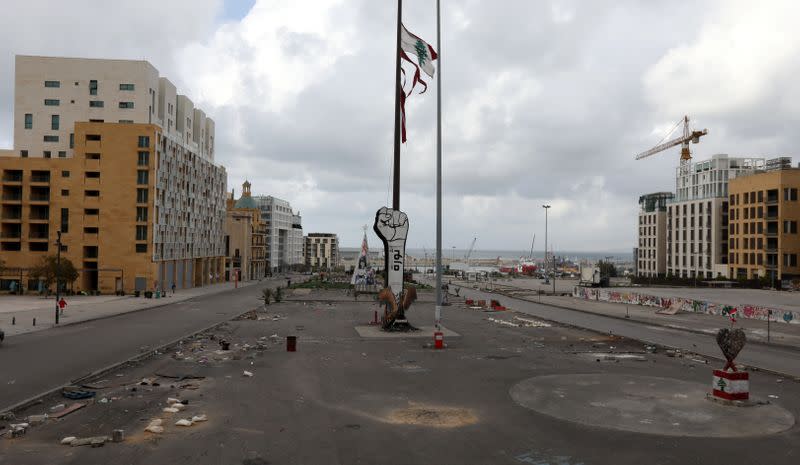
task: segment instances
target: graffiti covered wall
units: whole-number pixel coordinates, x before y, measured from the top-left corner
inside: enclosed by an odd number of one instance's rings
[[[655,296],[626,291],[618,291],[606,289],[581,287],[574,287],[573,297],[591,300],[654,307],[665,310],[691,312],[722,316],[728,316],[734,309],[738,313],[736,317],[763,320],[767,320],[770,310],[772,311],[772,321],[800,324],[800,310],[793,311],[748,304],[737,305],[733,306],[705,301],[684,298]]]

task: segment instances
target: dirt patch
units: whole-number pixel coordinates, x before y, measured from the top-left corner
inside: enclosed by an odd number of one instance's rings
[[[470,410],[461,408],[449,407],[427,406],[415,406],[407,408],[394,410],[387,417],[388,422],[395,424],[401,424],[432,427],[439,428],[456,428],[471,425],[477,423],[478,419]]]

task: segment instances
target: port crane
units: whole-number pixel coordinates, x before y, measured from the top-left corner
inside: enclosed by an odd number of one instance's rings
[[[676,124],[662,140],[662,141],[668,137],[683,123],[683,134],[676,138],[666,142],[661,142],[652,148],[636,155],[635,159],[638,160],[651,156],[675,146],[681,145],[681,149],[680,166],[688,165],[691,159],[691,152],[689,146],[690,141],[695,144],[699,143],[701,137],[707,135],[708,131],[707,129],[696,131],[690,129],[688,116],[684,116],[683,120],[676,123]]]
[[[468,268],[469,266],[469,260],[474,248],[477,238],[478,237],[474,237],[472,242],[470,246],[465,255],[465,261]]]
[[[529,260],[533,261],[533,255],[535,240],[536,236],[534,233],[533,237],[530,251],[529,256]]]

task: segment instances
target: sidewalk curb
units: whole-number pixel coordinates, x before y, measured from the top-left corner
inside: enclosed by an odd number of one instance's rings
[[[186,299],[178,301],[171,301],[157,304],[153,306],[135,309],[124,312],[104,315],[100,315],[86,319],[74,321],[61,322],[57,325],[53,322],[48,326],[38,330],[25,332],[6,336],[9,338],[31,333],[75,325],[122,316],[139,312],[158,308],[174,304],[178,304],[191,301],[198,298],[215,295],[240,289],[257,284],[255,282],[246,286],[242,286],[238,288],[233,288],[196,296]]]
[[[626,321],[647,325],[660,326],[669,329],[688,332],[701,335],[713,336],[713,334],[699,330],[690,328],[678,328],[654,322],[648,322],[636,319],[596,312],[588,310],[580,309],[558,304],[540,302],[523,299],[517,299],[536,304],[546,305],[559,308],[576,311],[587,314],[591,314]],[[767,347],[775,347],[793,351],[800,352],[800,347],[785,344],[769,342],[758,340],[749,339],[747,342],[750,344],[756,344]],[[636,307],[642,307],[638,305]],[[507,296],[505,297],[514,298]]]
[[[175,345],[186,339],[213,329],[237,318],[260,307],[255,307],[234,316],[200,329],[181,336],[157,347],[151,349],[122,361],[114,363],[69,381],[69,382],[43,392],[37,394],[17,403],[7,407],[0,408],[0,412],[13,412],[24,409],[35,404],[41,399],[56,393],[66,387],[81,383],[81,382],[114,370],[125,365],[145,360],[156,355],[157,352],[163,352],[170,347]]]

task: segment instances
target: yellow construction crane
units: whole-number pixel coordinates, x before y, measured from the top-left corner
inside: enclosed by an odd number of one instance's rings
[[[683,120],[676,123],[676,124],[664,138],[665,139],[671,135],[683,121],[683,135],[667,142],[660,143],[654,147],[635,156],[636,160],[642,159],[650,156],[675,146],[681,145],[681,154],[680,165],[688,164],[691,159],[691,154],[689,146],[689,142],[697,144],[702,136],[707,135],[708,130],[704,129],[700,131],[692,131],[689,126],[689,120],[688,116],[684,116]]]

